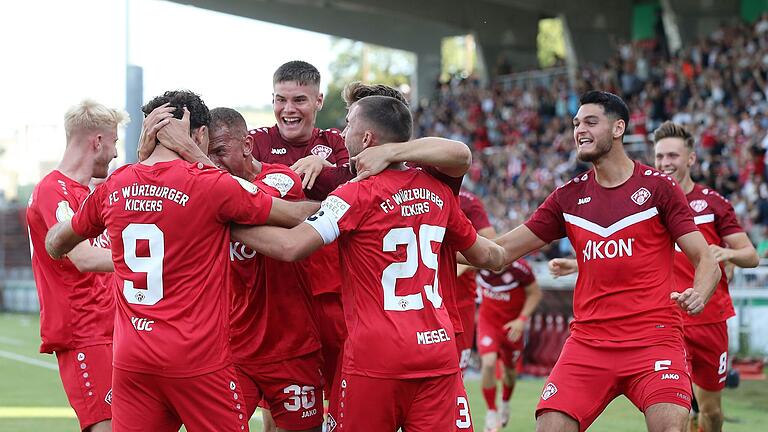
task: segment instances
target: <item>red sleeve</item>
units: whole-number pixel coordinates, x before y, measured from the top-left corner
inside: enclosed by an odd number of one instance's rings
[[[469,219],[476,231],[478,231],[491,226],[487,213],[480,199],[473,195],[466,195],[460,194],[460,200],[461,208],[464,213]]]
[[[452,177],[445,174],[440,171],[436,168],[432,166],[426,165],[421,165],[420,167],[422,170],[449,187],[454,195],[459,195],[460,190],[463,179],[463,177]]]
[[[672,236],[673,240],[676,240],[682,236],[691,232],[698,230],[694,222],[693,217],[686,198],[681,188],[663,179],[659,182],[661,195],[659,200],[660,214],[665,226]]]
[[[36,196],[37,203],[36,203],[47,230],[60,221],[69,220],[79,206],[79,202],[71,192],[67,192],[53,180],[46,179],[45,187],[41,187]]]
[[[107,194],[105,183],[102,183],[85,199],[77,212],[71,219],[72,228],[75,233],[84,238],[93,238],[99,236],[106,228],[103,220],[102,211],[105,197]]]
[[[231,222],[248,225],[260,225],[265,223],[270,213],[272,205],[272,197],[262,191],[254,184],[243,179],[224,172],[211,173],[211,183],[209,197],[211,204],[217,211],[217,219],[223,223]]]
[[[338,129],[327,129],[323,132],[327,135],[327,141],[330,145],[333,151],[332,154],[333,158],[332,162],[338,167],[349,163],[349,154],[344,141]]]
[[[723,197],[718,194],[717,193],[714,199],[717,203],[715,210],[716,214],[715,225],[718,234],[721,238],[733,234],[745,232],[739,223],[732,205]]]
[[[444,200],[444,206],[450,206],[449,218],[444,243],[459,251],[464,251],[473,245],[477,238],[477,233],[471,223],[460,209],[458,200],[449,198]]]
[[[559,189],[557,189],[548,197],[542,205],[538,207],[534,213],[525,224],[537,237],[543,241],[548,243],[566,236],[565,223],[562,210],[557,200],[557,196]]]
[[[264,174],[260,176],[258,182],[265,186],[264,190],[268,192],[272,196],[292,201],[304,200],[305,196],[302,187],[302,182],[298,175],[287,167],[277,164],[263,164]]]
[[[340,166],[324,168],[315,180],[313,187],[304,191],[307,197],[313,200],[323,200],[338,187],[343,184],[354,178],[348,164],[345,164]]]
[[[364,189],[364,185],[370,185],[370,182],[361,183],[357,182],[355,183],[347,183],[341,186],[329,195],[322,205],[321,210],[326,211],[331,211],[341,234],[347,233],[355,230],[365,218],[365,214],[369,206],[365,205],[366,198],[371,194]]]

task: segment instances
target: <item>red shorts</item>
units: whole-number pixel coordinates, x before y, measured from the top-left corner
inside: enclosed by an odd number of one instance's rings
[[[723,322],[690,326],[685,326],[684,331],[686,349],[693,382],[702,389],[713,392],[721,391],[724,387],[728,368],[728,340],[727,323]]]
[[[173,378],[114,369],[113,431],[130,431],[177,432],[183,423],[189,432],[208,431],[244,432],[249,430],[244,403],[234,366],[229,366],[217,371],[193,377]]]
[[[476,311],[475,304],[471,303],[460,308],[458,310],[464,332],[456,336],[456,342],[459,359],[459,367],[463,370],[467,368],[473,344],[475,332],[475,315]]]
[[[498,353],[499,357],[507,368],[514,369],[519,358],[524,348],[524,339],[522,336],[518,341],[513,342],[508,339],[506,330],[500,325],[494,325],[483,320],[479,320],[477,328],[477,343],[478,351],[481,356],[490,353]]]
[[[112,363],[113,353],[111,344],[97,345],[76,349],[56,352],[60,376],[70,404],[75,411],[82,430],[102,421],[112,419]]]
[[[321,341],[323,362],[322,371],[326,381],[326,400],[331,391],[334,381],[334,376],[339,368],[342,357],[341,352],[347,336],[347,332],[343,309],[340,294],[334,293],[325,293],[314,296],[312,304],[317,323]]]
[[[458,432],[475,432],[474,431],[471,419],[471,414],[466,390],[461,372],[460,374],[457,374],[457,387],[456,412],[455,431]]]
[[[639,346],[619,342],[597,341],[584,341],[569,337],[556,364],[549,377],[536,410],[536,417],[547,411],[559,411],[577,420],[581,431],[586,430],[612,400],[622,394],[643,412],[650,406],[660,403],[672,403],[689,410],[691,406],[691,386],[682,339],[661,339],[645,341],[645,345]]]
[[[245,398],[248,418],[253,414],[259,402],[263,399],[265,407],[269,409],[277,427],[290,430],[300,430],[313,428],[323,424],[323,410],[322,397],[323,379],[321,370],[322,360],[320,352],[316,351],[300,357],[283,361],[253,365],[236,364],[236,368]]]
[[[444,414],[456,411],[457,373],[448,375],[417,379],[375,378],[343,373],[340,388],[339,417],[335,419],[329,418],[329,432],[359,431],[374,432],[392,432],[401,428],[410,432],[455,431],[455,416]]]

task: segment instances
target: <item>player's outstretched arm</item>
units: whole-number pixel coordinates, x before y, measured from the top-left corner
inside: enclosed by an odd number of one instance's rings
[[[66,220],[58,223],[49,229],[45,239],[46,251],[53,259],[59,259],[69,252],[86,239],[76,233],[72,228],[71,221]]]
[[[755,268],[759,263],[759,258],[756,250],[746,233],[740,232],[725,236],[723,239],[727,246],[726,248],[715,245],[710,245],[710,248],[715,258],[718,262],[730,263],[739,267],[746,268]]]
[[[310,216],[318,211],[320,207],[320,203],[315,201],[288,201],[278,198],[273,197],[271,210],[266,222],[269,225],[274,225],[282,227],[291,228],[300,224]]]
[[[70,260],[80,272],[114,272],[114,267],[111,252],[109,249],[94,247],[87,243],[89,241],[83,241],[74,247],[67,255]]]
[[[323,245],[323,240],[316,230],[306,223],[302,223],[295,227],[290,229],[272,226],[261,226],[251,227],[236,225],[231,228],[232,239],[240,241],[255,251],[278,260],[292,262],[305,258]]]
[[[504,263],[504,267],[508,266],[518,259],[537,249],[547,244],[537,236],[525,225],[521,225],[511,231],[495,239],[495,242],[504,248],[505,252]]]
[[[721,271],[718,264],[709,248],[703,235],[699,231],[694,231],[677,238],[676,243],[686,255],[695,268],[693,287],[688,289],[681,293],[673,291],[670,298],[678,303],[679,307],[691,315],[695,315],[701,312],[714,291],[721,276]]]
[[[357,171],[357,177],[352,181],[358,181],[379,173],[393,163],[408,162],[432,166],[445,175],[452,177],[462,177],[468,170],[472,161],[472,154],[466,144],[453,140],[435,137],[425,137],[401,143],[389,143],[367,148],[351,159],[354,163]]]
[[[578,272],[578,265],[576,259],[568,258],[554,258],[548,262],[548,267],[550,274],[556,278],[564,276]]]
[[[471,265],[479,268],[483,268],[495,271],[501,271],[504,267],[504,258],[505,254],[504,249],[492,241],[484,237],[478,235],[472,246],[465,250],[461,251],[461,253]]]

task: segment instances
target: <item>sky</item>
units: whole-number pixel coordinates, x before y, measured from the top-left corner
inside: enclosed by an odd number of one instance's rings
[[[8,190],[19,184],[34,182],[51,167],[49,161],[59,161],[64,149],[63,116],[67,109],[86,97],[116,108],[125,108],[125,66],[127,61],[143,68],[144,100],[170,89],[186,88],[200,94],[208,106],[261,107],[271,103],[272,73],[281,63],[298,58],[312,63],[327,78],[331,42],[329,36],[158,0],[26,0],[4,3],[0,15],[0,98],[0,145],[7,149],[0,157],[0,189]]]

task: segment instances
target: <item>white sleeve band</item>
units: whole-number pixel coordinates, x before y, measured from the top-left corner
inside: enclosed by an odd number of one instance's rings
[[[336,218],[328,211],[325,211],[321,208],[318,212],[311,216],[305,221],[316,230],[323,240],[324,244],[329,244],[336,240],[339,237],[340,233]]]

